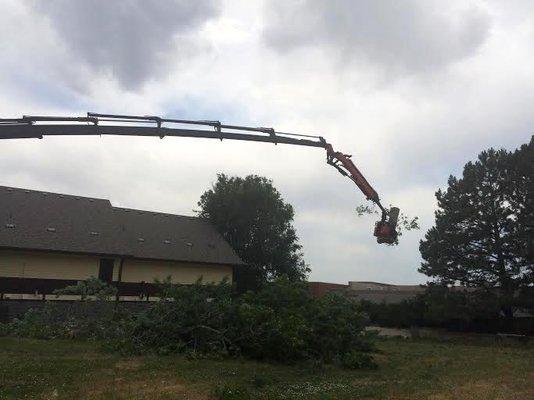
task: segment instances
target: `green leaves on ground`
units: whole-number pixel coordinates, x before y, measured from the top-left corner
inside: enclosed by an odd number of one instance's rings
[[[192,358],[242,356],[254,359],[290,363],[306,360],[322,363],[333,363],[352,368],[372,366],[372,356],[360,355],[374,350],[373,338],[363,332],[366,319],[357,303],[340,294],[333,293],[316,300],[310,296],[306,283],[282,277],[267,283],[257,292],[250,291],[237,297],[228,282],[204,284],[201,280],[191,285],[175,285],[168,281],[161,283],[161,300],[136,313],[127,312],[121,303],[105,301],[82,301],[74,303],[80,311],[65,308],[62,302],[49,303],[44,309],[30,312],[23,318],[4,326],[4,334],[39,338],[72,337],[103,339],[109,348],[126,353],[153,353],[160,354],[183,353]]]
[[[365,319],[356,303],[339,294],[331,294],[319,299],[310,298],[305,282],[292,282],[285,277],[265,284],[257,293],[250,291],[239,297],[233,296],[228,284],[204,284],[200,281],[193,285],[174,285],[166,283],[163,294],[165,299],[146,312],[139,316],[126,344],[134,351],[185,352],[194,357],[207,355],[242,355],[250,358],[288,363],[301,360],[311,359],[340,364],[348,353],[373,350],[372,342],[363,332]]]

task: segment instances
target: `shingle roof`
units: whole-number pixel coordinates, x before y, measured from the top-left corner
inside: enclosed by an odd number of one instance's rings
[[[0,247],[96,254],[129,256],[139,258],[225,264],[243,264],[228,244],[210,223],[200,218],[113,207],[109,200],[91,198],[0,186]]]
[[[146,211],[112,207],[113,213],[120,223],[121,228],[125,233],[125,245],[136,258],[162,259],[231,264],[243,264],[228,244],[209,222],[196,217],[184,216]]]

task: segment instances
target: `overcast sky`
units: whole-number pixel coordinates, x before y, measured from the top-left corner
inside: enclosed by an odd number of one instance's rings
[[[201,194],[210,187],[218,172],[242,176],[253,173],[271,178],[283,197],[295,207],[295,224],[314,280],[345,283],[350,280],[369,280],[393,283],[423,283],[427,278],[417,272],[420,262],[418,242],[433,222],[434,192],[482,150],[493,146],[513,149],[529,140],[534,130],[534,5],[531,1],[351,0],[258,1],[178,0],[51,0],[43,1],[0,0],[0,117],[18,117],[24,114],[81,115],[87,112],[146,114],[188,119],[207,119],[253,126],[272,126],[281,131],[323,135],[338,149],[350,154],[386,204],[395,204],[410,216],[420,216],[422,231],[405,233],[398,247],[377,246],[372,235],[374,217],[357,217],[354,208],[366,202],[356,187],[326,164],[322,149],[252,143],[210,140],[95,137],[8,141],[0,142],[0,185],[20,187],[110,199],[113,205],[191,215]]]

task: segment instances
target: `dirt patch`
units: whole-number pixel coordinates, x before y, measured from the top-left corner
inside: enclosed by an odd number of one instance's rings
[[[147,376],[135,380],[131,380],[125,377],[117,377],[103,382],[97,386],[93,386],[88,392],[88,399],[92,399],[110,398],[123,400],[130,399],[162,399],[177,398],[191,400],[206,400],[210,398],[205,394],[198,392],[189,388],[182,382],[175,380],[162,379],[155,376]],[[135,367],[135,364],[128,366]]]
[[[377,332],[378,336],[387,337],[395,337],[410,338],[411,334],[409,330],[405,329],[391,328],[375,326],[367,326],[369,327],[365,327],[366,331]]]
[[[138,370],[142,365],[142,360],[138,359],[126,359],[124,360],[119,361],[115,364],[115,368],[121,370],[127,371],[131,371]]]
[[[502,382],[495,381],[477,380],[456,387],[452,387],[451,390],[446,393],[440,393],[429,396],[429,400],[456,400],[460,399],[479,400],[523,400],[533,398],[534,390],[521,391],[516,388],[512,389]]]

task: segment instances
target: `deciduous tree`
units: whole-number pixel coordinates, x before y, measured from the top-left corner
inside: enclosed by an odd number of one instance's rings
[[[200,198],[198,215],[211,221],[244,262],[248,264],[246,268],[239,270],[237,275],[238,285],[242,289],[254,289],[259,287],[262,282],[284,275],[293,280],[305,279],[308,269],[304,261],[297,235],[293,225],[294,211],[292,206],[284,201],[280,193],[267,178],[251,175],[244,178],[236,177],[229,177],[224,174],[219,174],[217,180],[211,189],[207,190]]]

